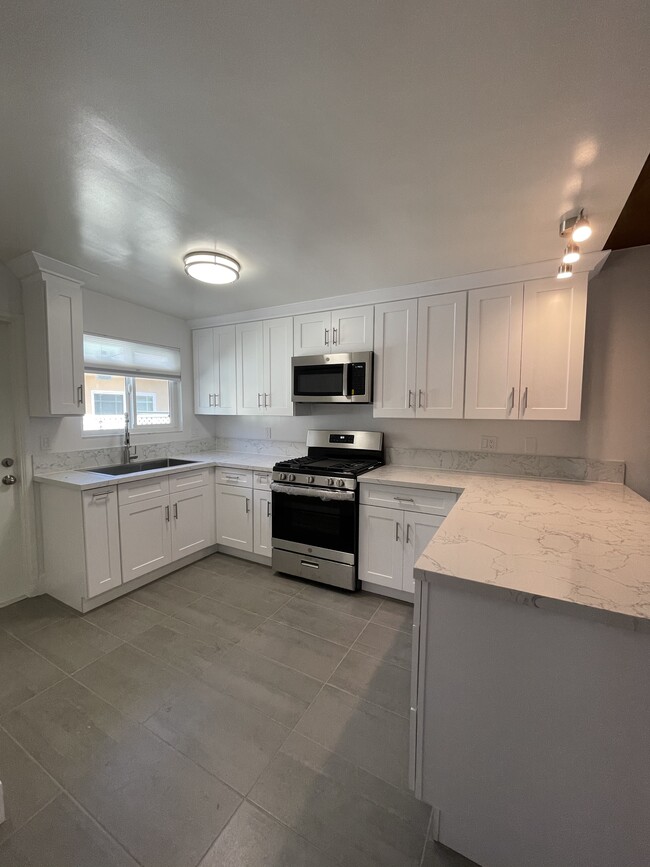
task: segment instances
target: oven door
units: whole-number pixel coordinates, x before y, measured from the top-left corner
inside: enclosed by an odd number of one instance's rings
[[[307,554],[354,566],[357,547],[357,500],[355,492],[310,488],[272,483],[272,546],[301,554]]]

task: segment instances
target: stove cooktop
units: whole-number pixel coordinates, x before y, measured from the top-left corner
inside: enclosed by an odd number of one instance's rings
[[[381,460],[352,460],[344,458],[317,458],[307,456],[278,462],[273,467],[274,471],[285,471],[297,473],[310,473],[329,476],[353,478],[362,473],[382,465]]]

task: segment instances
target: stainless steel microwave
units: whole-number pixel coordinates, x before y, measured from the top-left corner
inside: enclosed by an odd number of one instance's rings
[[[292,362],[292,400],[297,403],[372,403],[373,365],[373,352],[362,352],[360,353],[340,353],[317,356],[293,357]]]

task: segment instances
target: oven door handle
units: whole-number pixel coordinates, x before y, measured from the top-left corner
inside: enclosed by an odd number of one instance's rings
[[[326,501],[354,501],[356,498],[355,492],[348,490],[337,490],[289,485],[273,482],[270,489],[274,493],[292,496],[302,496],[316,498]]]

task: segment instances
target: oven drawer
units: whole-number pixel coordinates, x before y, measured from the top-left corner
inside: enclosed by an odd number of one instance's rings
[[[354,566],[307,555],[299,554],[274,547],[272,553],[272,569],[276,571],[350,590],[355,590],[357,586],[356,571]]]
[[[251,470],[246,470],[217,467],[216,474],[216,480],[217,484],[221,484],[252,488],[253,486],[253,474]]]
[[[396,486],[368,484],[360,484],[360,504],[438,515],[447,515],[456,502],[457,496],[454,492]]]

